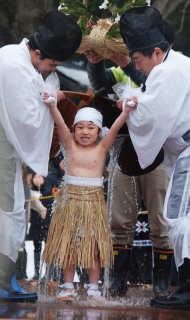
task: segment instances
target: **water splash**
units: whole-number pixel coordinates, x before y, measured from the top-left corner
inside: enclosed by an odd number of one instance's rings
[[[38,293],[39,295],[42,285],[43,287],[43,292],[46,297],[49,285],[50,281],[51,283],[56,277],[56,285],[55,283],[56,291],[56,297],[58,294],[61,277],[63,272],[61,267],[60,269],[58,265],[54,266],[55,265],[50,265],[44,261],[41,261],[40,273],[38,289]],[[62,206],[63,208],[66,200],[67,187],[66,180],[66,179],[68,171],[69,165],[70,150],[69,148],[66,150],[63,142],[60,140],[59,142],[61,151],[64,157],[63,160],[63,164],[65,173],[59,187],[59,191],[61,188],[63,196]],[[54,211],[59,197],[58,195],[53,201],[51,213],[53,214]],[[43,279],[42,277],[42,270],[45,269],[45,275]],[[70,143],[67,144],[70,145]]]
[[[108,222],[108,228],[110,228],[111,220],[112,207],[113,199],[113,177],[114,171],[118,158],[123,140],[123,136],[119,136],[119,134],[114,143],[111,147],[109,151],[110,157],[110,159],[108,167],[109,171],[108,182],[107,203],[106,214],[106,219]],[[108,297],[109,279],[109,269],[107,268],[105,268],[104,273],[103,297],[104,296]],[[112,268],[113,262],[112,260],[111,263],[110,267]]]

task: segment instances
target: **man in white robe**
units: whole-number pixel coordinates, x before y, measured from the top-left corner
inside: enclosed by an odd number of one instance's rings
[[[174,292],[168,295],[160,295],[151,300],[151,306],[167,308],[186,308],[190,309],[190,226],[189,222],[190,216],[190,164],[190,59],[169,49],[169,47],[165,41],[163,35],[163,20],[158,10],[152,7],[141,7],[129,9],[123,14],[120,21],[120,31],[124,41],[128,48],[132,58],[136,64],[136,68],[149,77],[146,82],[146,91],[139,100],[137,109],[130,113],[127,123],[133,144],[138,156],[139,162],[143,169],[150,165],[154,160],[163,145],[165,153],[164,160],[165,170],[171,178],[166,196],[164,208],[164,214],[167,225],[168,234],[173,246],[176,265],[179,271],[179,283],[180,287]],[[118,107],[122,108],[122,101],[118,101]]]
[[[164,169],[163,162],[158,167],[151,172],[131,179],[131,177],[121,172],[116,163],[113,176],[113,201],[111,211],[111,221],[110,226],[111,228],[114,254],[114,269],[112,275],[110,271],[110,279],[109,292],[113,295],[124,295],[127,289],[126,276],[130,267],[131,256],[143,254],[143,250],[147,250],[142,259],[137,258],[137,263],[142,271],[143,266],[148,270],[150,269],[153,261],[152,280],[154,294],[170,292],[169,287],[169,280],[171,265],[173,254],[171,243],[167,235],[166,223],[163,217],[163,206],[168,185],[169,179]],[[124,81],[128,82],[127,75],[138,86],[143,85],[143,91],[146,91],[145,83],[148,77],[142,74],[139,70],[136,70],[135,63],[128,57],[112,57],[114,62],[122,67],[107,69],[105,67],[105,63],[100,55],[90,53],[85,56],[89,59],[87,69],[89,80],[93,90],[98,90],[102,87],[106,88],[107,93],[113,93],[113,87],[116,83]],[[148,210],[148,219],[150,230],[149,238],[152,242],[152,253],[150,243],[138,250],[130,250],[133,244],[134,234],[134,226],[136,222],[138,211],[141,207],[141,198],[143,198],[146,210]],[[164,37],[169,43],[171,48],[174,41],[174,28],[167,20],[163,20],[164,24]],[[145,232],[140,233],[144,239]],[[145,258],[146,264],[141,260]],[[136,187],[131,186],[135,183]]]
[[[49,109],[43,102],[43,96],[46,89],[41,73],[48,72],[54,72],[57,67],[79,48],[82,37],[81,29],[74,20],[62,13],[57,11],[51,11],[43,18],[37,32],[29,40],[25,39],[18,45],[9,45],[0,49],[0,164],[0,301],[34,301],[38,298],[36,293],[29,293],[23,290],[17,283],[14,271],[14,266],[18,256],[18,252],[24,240],[25,232],[24,192],[21,171],[22,160],[35,171],[42,176],[46,176],[48,172],[48,163],[53,131],[54,122]],[[58,91],[57,83],[53,83],[48,88],[58,101],[64,98],[63,92]],[[52,76],[53,79],[57,77]]]

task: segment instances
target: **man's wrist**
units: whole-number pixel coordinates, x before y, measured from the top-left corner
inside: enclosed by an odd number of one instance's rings
[[[88,62],[91,67],[93,66],[97,66],[103,64],[104,64],[104,60],[102,60],[96,63],[92,63],[92,62],[88,60]]]

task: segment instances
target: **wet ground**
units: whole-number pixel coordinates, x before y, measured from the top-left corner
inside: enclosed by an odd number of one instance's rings
[[[190,320],[190,311],[167,310],[154,308],[149,307],[150,301],[153,296],[152,286],[145,286],[141,285],[129,286],[128,292],[124,298],[111,299],[102,304],[93,302],[86,302],[86,291],[80,283],[75,285],[78,292],[77,298],[73,303],[67,304],[56,301],[56,294],[61,290],[53,286],[46,288],[42,286],[40,287],[39,298],[37,302],[33,303],[0,303],[0,319],[45,319],[49,320],[53,319],[76,320],[107,320],[111,319],[126,320],[183,320],[187,319]],[[34,282],[19,282],[25,290],[32,291],[38,291],[38,288]],[[171,290],[175,290],[174,286]]]

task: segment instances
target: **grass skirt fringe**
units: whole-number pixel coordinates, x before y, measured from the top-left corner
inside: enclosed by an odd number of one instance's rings
[[[103,187],[84,187],[72,185],[67,185],[67,193],[62,189],[59,193],[55,210],[51,222],[46,245],[43,256],[43,258],[49,265],[53,264],[65,268],[74,264],[84,268],[89,268],[94,267],[94,256],[98,254],[100,258],[100,263],[101,267],[109,268],[110,264],[110,252],[113,258],[111,235],[109,224],[109,218],[107,213],[106,215],[106,203],[104,199],[104,191]],[[66,193],[66,200],[65,200],[65,192]]]

